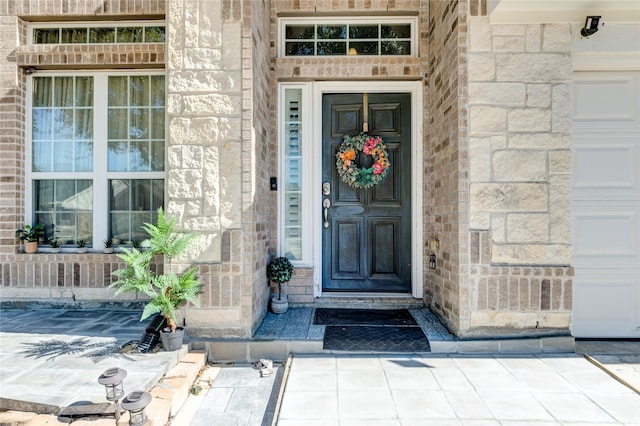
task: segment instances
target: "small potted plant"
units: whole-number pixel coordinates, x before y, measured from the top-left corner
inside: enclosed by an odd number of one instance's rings
[[[160,333],[164,349],[168,351],[179,349],[182,345],[185,328],[176,325],[176,310],[188,301],[197,305],[197,296],[200,292],[202,286],[196,276],[197,267],[192,267],[180,274],[169,272],[158,274],[155,268],[151,268],[151,261],[158,255],[164,255],[166,260],[184,253],[197,235],[193,234],[180,234],[174,231],[174,220],[167,220],[161,207],[158,211],[157,225],[145,223],[142,227],[150,237],[141,243],[145,250],[123,248],[117,256],[125,262],[127,268],[116,270],[114,274],[118,279],[109,287],[117,287],[116,295],[124,292],[141,293],[150,298],[141,315],[141,321],[152,315],[159,313],[166,319],[167,327]]]
[[[30,225],[25,225],[24,229],[20,229],[16,230],[16,236],[23,242],[24,248],[24,252],[28,254],[37,253],[38,248],[38,244],[40,240],[44,235],[44,230],[42,224],[36,224],[32,226]]]
[[[60,253],[61,251],[61,246],[60,241],[54,239],[54,240],[49,241],[50,249],[50,253]]]
[[[103,253],[108,254],[115,252],[114,251],[112,239],[107,239],[103,242],[104,245]]]
[[[288,282],[291,278],[294,267],[287,257],[278,257],[271,261],[267,267],[267,278],[272,282],[277,283],[278,287],[278,296],[271,299],[271,304],[272,312],[278,314],[286,312],[288,309],[288,302],[287,295],[282,296],[282,284]]]
[[[86,241],[81,239],[76,241],[76,248],[77,246],[76,252],[79,253],[85,253],[87,252]]]

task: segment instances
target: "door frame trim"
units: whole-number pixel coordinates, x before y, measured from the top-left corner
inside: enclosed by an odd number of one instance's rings
[[[411,278],[412,282],[411,295],[415,298],[422,299],[423,293],[423,207],[423,124],[421,111],[423,103],[422,86],[421,81],[329,81],[313,83],[313,148],[314,158],[322,159],[322,98],[324,94],[337,93],[411,93],[411,153],[412,157],[411,166],[411,192],[412,202],[411,213],[412,217],[411,232]],[[313,264],[314,297],[323,297],[322,284],[322,208],[313,208]],[[321,206],[322,200],[321,188],[322,184],[322,161],[313,161],[313,186],[315,194],[312,198],[314,205]],[[336,294],[331,291],[326,294]]]

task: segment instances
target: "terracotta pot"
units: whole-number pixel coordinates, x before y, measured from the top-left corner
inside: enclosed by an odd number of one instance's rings
[[[25,253],[30,254],[37,253],[38,249],[38,243],[37,241],[31,242],[25,241],[24,244],[24,249]]]

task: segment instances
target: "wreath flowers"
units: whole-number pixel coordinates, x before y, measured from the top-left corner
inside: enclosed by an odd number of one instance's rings
[[[390,166],[386,146],[383,142],[382,138],[378,136],[374,137],[361,132],[361,134],[354,136],[345,135],[336,155],[336,165],[338,173],[342,180],[350,186],[356,188],[369,188],[377,184],[384,179]],[[361,151],[366,156],[371,156],[373,163],[370,167],[365,167],[357,164],[356,158]]]

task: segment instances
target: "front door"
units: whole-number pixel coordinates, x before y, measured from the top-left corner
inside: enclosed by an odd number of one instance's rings
[[[363,94],[327,94],[323,95],[322,126],[322,144],[323,216],[326,220],[322,231],[323,267],[323,291],[378,292],[411,292],[411,94],[392,94],[367,94],[367,111],[369,135],[382,137],[388,151],[390,166],[386,177],[375,186],[365,189],[353,188],[342,181],[336,169],[336,154],[345,135],[357,135],[362,131],[364,119]]]

